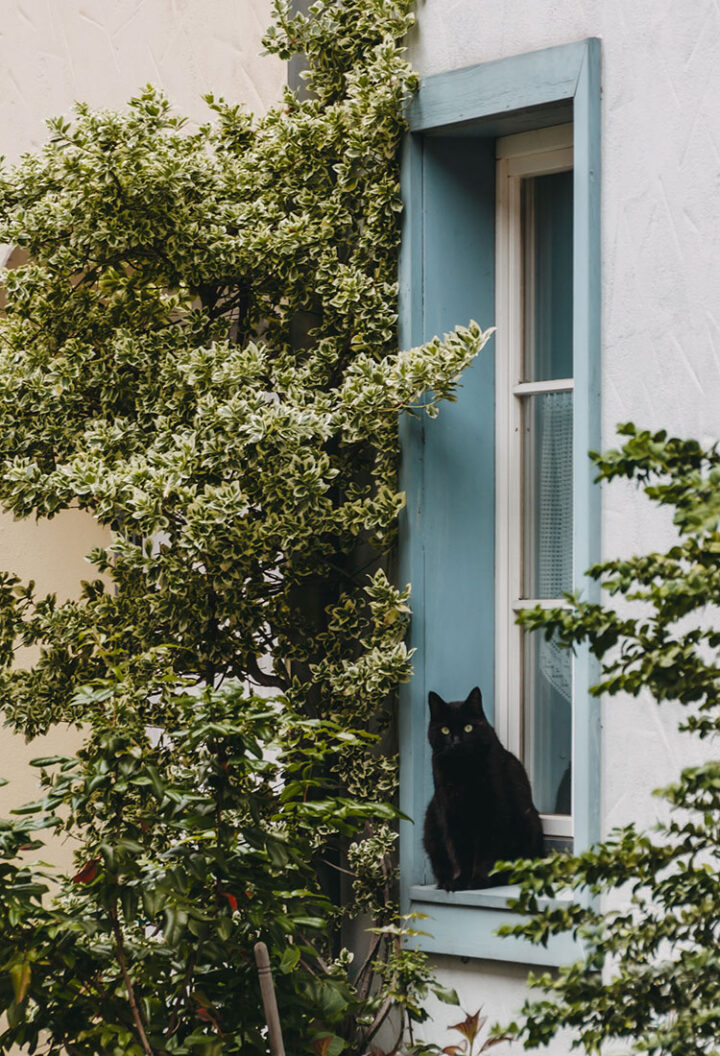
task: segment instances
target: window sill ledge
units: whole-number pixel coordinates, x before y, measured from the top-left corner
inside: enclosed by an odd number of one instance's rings
[[[430,934],[414,936],[410,944],[415,948],[430,953],[452,955],[526,964],[530,966],[553,966],[571,963],[579,958],[582,952],[579,943],[569,935],[556,936],[550,940],[547,947],[536,946],[523,939],[512,936],[501,937],[495,933],[500,926],[521,921],[521,915],[508,909],[508,900],[516,896],[518,891],[517,886],[500,886],[493,888],[452,892],[443,891],[432,885],[412,885],[409,889],[409,911],[425,915],[427,919],[418,923],[418,928]],[[570,896],[566,898],[539,900],[542,906],[560,906],[569,904],[573,900]]]

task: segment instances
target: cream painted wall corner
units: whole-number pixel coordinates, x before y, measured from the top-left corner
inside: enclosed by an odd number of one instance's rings
[[[12,162],[25,152],[39,149],[46,137],[46,119],[69,112],[75,100],[87,101],[93,107],[120,107],[149,81],[164,90],[179,113],[188,115],[193,123],[208,119],[208,110],[201,96],[209,92],[243,103],[254,112],[263,112],[279,98],[286,79],[285,65],[275,57],[263,56],[261,39],[272,18],[270,0],[62,0],[4,0],[0,14],[0,96],[3,101],[3,120],[0,126],[0,153]],[[40,593],[55,592],[61,600],[77,596],[81,581],[96,575],[84,556],[94,547],[108,545],[110,535],[81,511],[66,511],[49,522],[18,521],[0,512],[0,568],[16,573],[24,580],[35,579]],[[31,758],[43,755],[72,753],[79,743],[78,731],[55,729],[49,737],[28,743],[0,727],[0,772],[11,784],[0,789],[0,815],[38,795],[37,772],[27,765]],[[54,846],[51,857],[62,867],[71,867],[71,846]],[[18,662],[31,661],[27,653]]]

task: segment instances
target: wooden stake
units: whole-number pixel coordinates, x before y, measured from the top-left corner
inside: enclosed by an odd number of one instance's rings
[[[285,1053],[279,1016],[267,947],[264,942],[257,942],[254,947],[254,953],[257,966],[264,1011],[267,1024],[270,1050],[270,1056],[285,1056]]]

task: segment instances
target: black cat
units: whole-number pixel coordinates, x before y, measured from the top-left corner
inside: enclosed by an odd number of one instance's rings
[[[488,876],[496,861],[543,856],[543,836],[540,818],[533,804],[530,784],[524,768],[517,758],[504,748],[484,714],[480,690],[476,686],[465,701],[446,702],[434,692],[429,693],[430,719],[428,734],[433,753],[432,758],[435,791],[427,809],[424,828],[424,845],[440,888],[450,891],[499,885],[508,882],[506,873]]]

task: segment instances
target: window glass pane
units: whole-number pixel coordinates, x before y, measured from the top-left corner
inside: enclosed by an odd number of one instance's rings
[[[525,665],[524,744],[524,758],[532,786],[534,803],[540,813],[569,815],[571,811],[572,689],[572,655],[570,650],[560,648],[554,640],[546,641],[541,633],[525,634],[526,661]]]
[[[568,171],[528,178],[523,181],[523,222],[525,305],[525,356],[524,373],[526,382],[573,377],[572,355],[573,197],[573,173]]]
[[[524,564],[523,589],[525,598],[559,598],[563,593],[572,589],[572,535],[573,529],[572,472],[573,401],[571,392],[545,393],[524,397]]]

